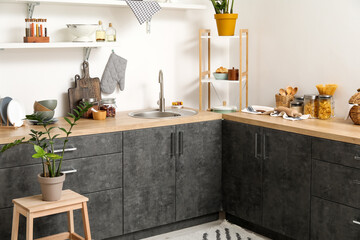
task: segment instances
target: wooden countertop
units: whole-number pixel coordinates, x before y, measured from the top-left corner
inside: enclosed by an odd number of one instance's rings
[[[223,119],[230,120],[253,125],[269,128],[285,131],[306,135],[316,137],[339,141],[360,145],[360,125],[354,125],[350,119],[345,121],[344,119],[337,118],[329,120],[310,119],[298,121],[294,121],[286,120],[280,117],[273,117],[266,115],[259,115],[237,112],[235,113],[223,114]]]
[[[159,127],[163,126],[174,125],[198,122],[222,119],[222,114],[202,111],[193,116],[189,116],[176,118],[158,119],[147,119],[135,118],[128,116],[129,111],[127,112],[117,112],[116,118],[108,118],[103,121],[98,121],[90,119],[80,119],[74,127],[71,136],[76,136],[111,132],[131,130],[146,128]],[[9,143],[23,137],[29,138],[30,129],[41,130],[44,129],[40,126],[29,125],[28,121],[26,124],[20,128],[15,129],[9,128],[0,128],[0,144]],[[59,121],[51,126],[68,128],[69,126],[63,118],[59,117]],[[57,133],[61,136],[65,136],[63,132],[54,128],[53,133]]]

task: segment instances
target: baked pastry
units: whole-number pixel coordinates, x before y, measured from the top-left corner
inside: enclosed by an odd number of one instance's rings
[[[221,67],[216,69],[216,73],[228,73],[228,69],[221,66]]]

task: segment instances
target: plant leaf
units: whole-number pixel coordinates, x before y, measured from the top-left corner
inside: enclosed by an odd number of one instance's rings
[[[65,128],[59,127],[59,129],[67,134],[68,132]]]
[[[46,156],[47,157],[51,159],[61,159],[62,157],[56,154],[51,153],[47,153]]]
[[[34,145],[34,148],[36,152],[40,154],[44,155],[47,153],[43,150],[45,149],[43,149],[39,146],[38,145]]]
[[[37,158],[35,159],[40,158],[41,158],[45,155],[43,155],[39,153],[35,153],[37,154],[33,154],[32,157],[33,158]]]
[[[72,124],[72,122],[66,117],[64,117],[65,122],[66,120],[71,126]]]

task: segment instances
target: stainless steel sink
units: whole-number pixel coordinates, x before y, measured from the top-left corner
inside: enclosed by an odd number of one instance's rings
[[[129,116],[137,118],[153,119],[166,118],[173,118],[185,116],[192,116],[197,114],[198,112],[194,110],[188,109],[166,109],[165,112],[160,112],[159,109],[152,109],[150,110],[145,110],[134,112],[129,113]]]

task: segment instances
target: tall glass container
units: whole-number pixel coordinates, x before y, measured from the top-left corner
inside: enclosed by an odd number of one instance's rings
[[[305,115],[309,114],[311,118],[317,118],[318,116],[318,100],[317,102],[318,96],[314,94],[310,94],[308,95],[304,95],[304,113]]]
[[[332,106],[332,96],[330,95],[320,95],[319,98],[319,111],[318,118],[324,120],[330,119],[332,116],[333,109]]]

